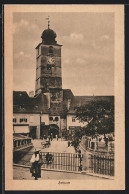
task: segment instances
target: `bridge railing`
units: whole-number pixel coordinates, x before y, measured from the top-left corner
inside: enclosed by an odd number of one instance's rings
[[[114,157],[113,155],[111,156],[96,154],[89,154],[88,161],[89,159],[89,163],[88,172],[90,173],[109,176],[114,176]]]
[[[41,155],[42,163],[42,167],[48,169],[53,169],[67,171],[75,171],[77,172],[82,170],[81,168],[82,154],[65,153],[46,152],[42,152],[40,153]]]

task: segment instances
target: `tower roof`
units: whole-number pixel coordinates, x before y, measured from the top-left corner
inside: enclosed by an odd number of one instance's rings
[[[58,36],[56,34],[52,29],[48,28],[49,29],[45,29],[42,34],[41,37],[44,44],[55,44],[58,42],[54,39]]]

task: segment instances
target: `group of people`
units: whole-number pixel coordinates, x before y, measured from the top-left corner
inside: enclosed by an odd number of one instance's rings
[[[68,140],[68,146],[69,148],[72,144],[72,142]]]
[[[114,140],[112,135],[105,135],[104,133],[104,137],[96,135],[92,136],[90,139],[91,140],[89,141],[94,140],[101,142],[105,142],[105,145],[108,146],[108,142],[111,141],[113,141]]]
[[[51,141],[53,140],[53,134],[51,132],[51,134],[47,136],[45,135],[42,136],[42,139],[50,142]],[[55,137],[58,142],[58,135],[56,133]]]

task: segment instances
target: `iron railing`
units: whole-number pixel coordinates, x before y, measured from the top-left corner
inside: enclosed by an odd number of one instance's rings
[[[89,163],[89,173],[99,174],[104,175],[110,176],[114,176],[114,155],[110,156],[112,155],[107,156],[109,155],[92,154],[89,154],[89,159],[88,157]]]
[[[81,160],[82,162],[82,154],[65,153],[61,153],[49,152],[50,153],[46,152],[41,152],[42,163],[42,167],[48,169],[53,169],[67,171],[81,171],[82,169]],[[52,157],[53,158],[49,161],[47,161],[47,154],[51,155]]]

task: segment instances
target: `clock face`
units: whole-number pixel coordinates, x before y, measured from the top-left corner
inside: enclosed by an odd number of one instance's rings
[[[54,64],[55,63],[55,59],[52,55],[51,57],[49,56],[47,60],[47,63],[50,64]]]

